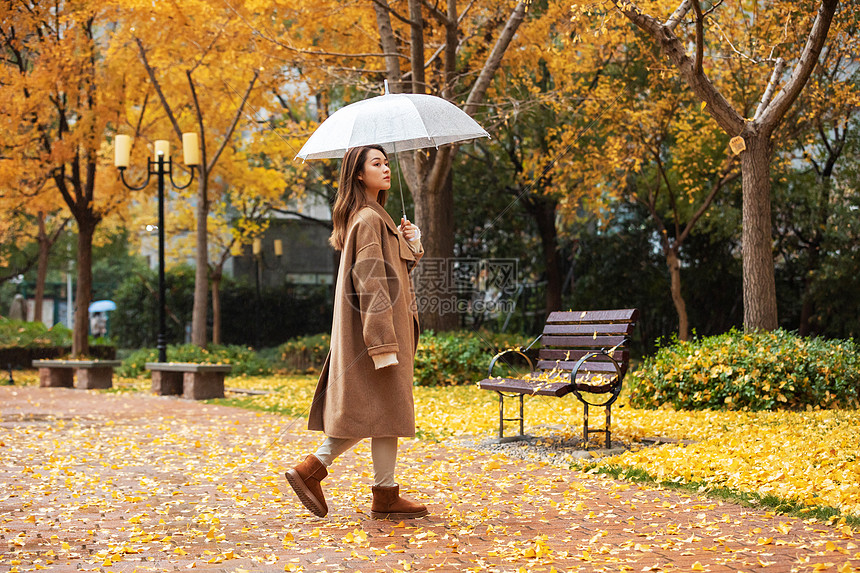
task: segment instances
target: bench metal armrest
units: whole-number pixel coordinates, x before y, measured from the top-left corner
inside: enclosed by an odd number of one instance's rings
[[[598,351],[588,353],[578,360],[570,372],[570,382],[571,390],[579,400],[588,405],[597,407],[606,406],[614,402],[617,398],[620,391],[622,376],[621,366],[618,362],[610,353],[612,349],[608,350],[604,348]],[[587,401],[582,395],[576,385],[576,378],[578,371],[585,362],[589,359],[598,356],[606,356],[614,366],[616,372],[616,376],[617,383],[612,385],[613,389],[608,399],[601,403],[592,403]]]
[[[492,359],[489,365],[488,370],[488,377],[492,377],[493,368],[498,360],[499,359],[506,354],[511,353],[518,354],[524,358],[525,358],[529,365],[531,371],[534,371],[534,365],[532,361],[523,351],[515,349],[507,349],[495,355]]]
[[[529,365],[530,370],[534,372],[534,364],[530,358],[524,352],[528,350],[544,335],[540,333],[527,347],[520,349],[507,349],[495,355],[490,362],[488,369],[488,377],[492,377],[492,373],[494,366],[498,360],[501,357],[508,353],[513,353],[518,354],[524,358],[525,358]]]

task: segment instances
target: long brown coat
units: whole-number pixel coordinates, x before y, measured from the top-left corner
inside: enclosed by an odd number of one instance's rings
[[[341,258],[335,294],[331,347],[319,380],[309,415],[308,429],[324,431],[327,436],[339,438],[388,437],[411,437],[415,435],[413,396],[413,363],[418,340],[419,326],[415,297],[409,277],[410,270],[423,254],[423,250],[413,254],[390,216],[380,204],[374,202],[359,209],[350,219]],[[376,370],[371,356],[396,352],[398,364]]]

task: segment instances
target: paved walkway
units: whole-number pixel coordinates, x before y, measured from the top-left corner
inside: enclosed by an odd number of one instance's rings
[[[340,458],[324,483],[331,511],[327,518],[315,518],[301,507],[284,481],[283,471],[301,459],[319,441],[319,435],[303,430],[304,421],[170,398],[65,389],[0,387],[0,571],[56,570],[155,571],[198,569],[221,571],[637,571],[850,571],[860,567],[860,533],[679,493],[501,457],[451,444],[408,441],[402,443],[399,480],[413,497],[428,505],[431,516],[401,524],[369,519],[371,467],[366,443]]]

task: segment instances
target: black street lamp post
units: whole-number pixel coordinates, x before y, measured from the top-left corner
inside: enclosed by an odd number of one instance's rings
[[[164,211],[165,177],[169,178],[170,182],[174,189],[186,189],[194,180],[194,168],[199,165],[199,149],[197,145],[197,135],[193,133],[183,135],[183,142],[185,162],[190,168],[190,178],[185,184],[179,185],[174,181],[172,171],[172,162],[169,155],[169,142],[161,140],[155,143],[156,159],[147,158],[147,175],[145,181],[139,185],[129,184],[124,175],[129,162],[130,142],[129,136],[118,135],[115,142],[116,150],[115,166],[119,169],[121,180],[127,188],[137,191],[144,189],[149,183],[152,175],[156,175],[158,184],[158,274],[159,327],[157,338],[158,362],[167,362],[166,351],[166,303],[164,233],[165,226]]]

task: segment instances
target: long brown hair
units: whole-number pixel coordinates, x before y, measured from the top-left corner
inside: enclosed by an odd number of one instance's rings
[[[357,178],[361,174],[369,151],[373,149],[381,151],[387,160],[387,155],[384,149],[378,145],[361,146],[348,149],[343,159],[338,190],[332,212],[332,218],[333,230],[329,240],[330,244],[338,251],[343,249],[350,217],[366,203],[365,184]],[[378,203],[384,207],[388,194],[388,190],[381,190],[377,198]]]

